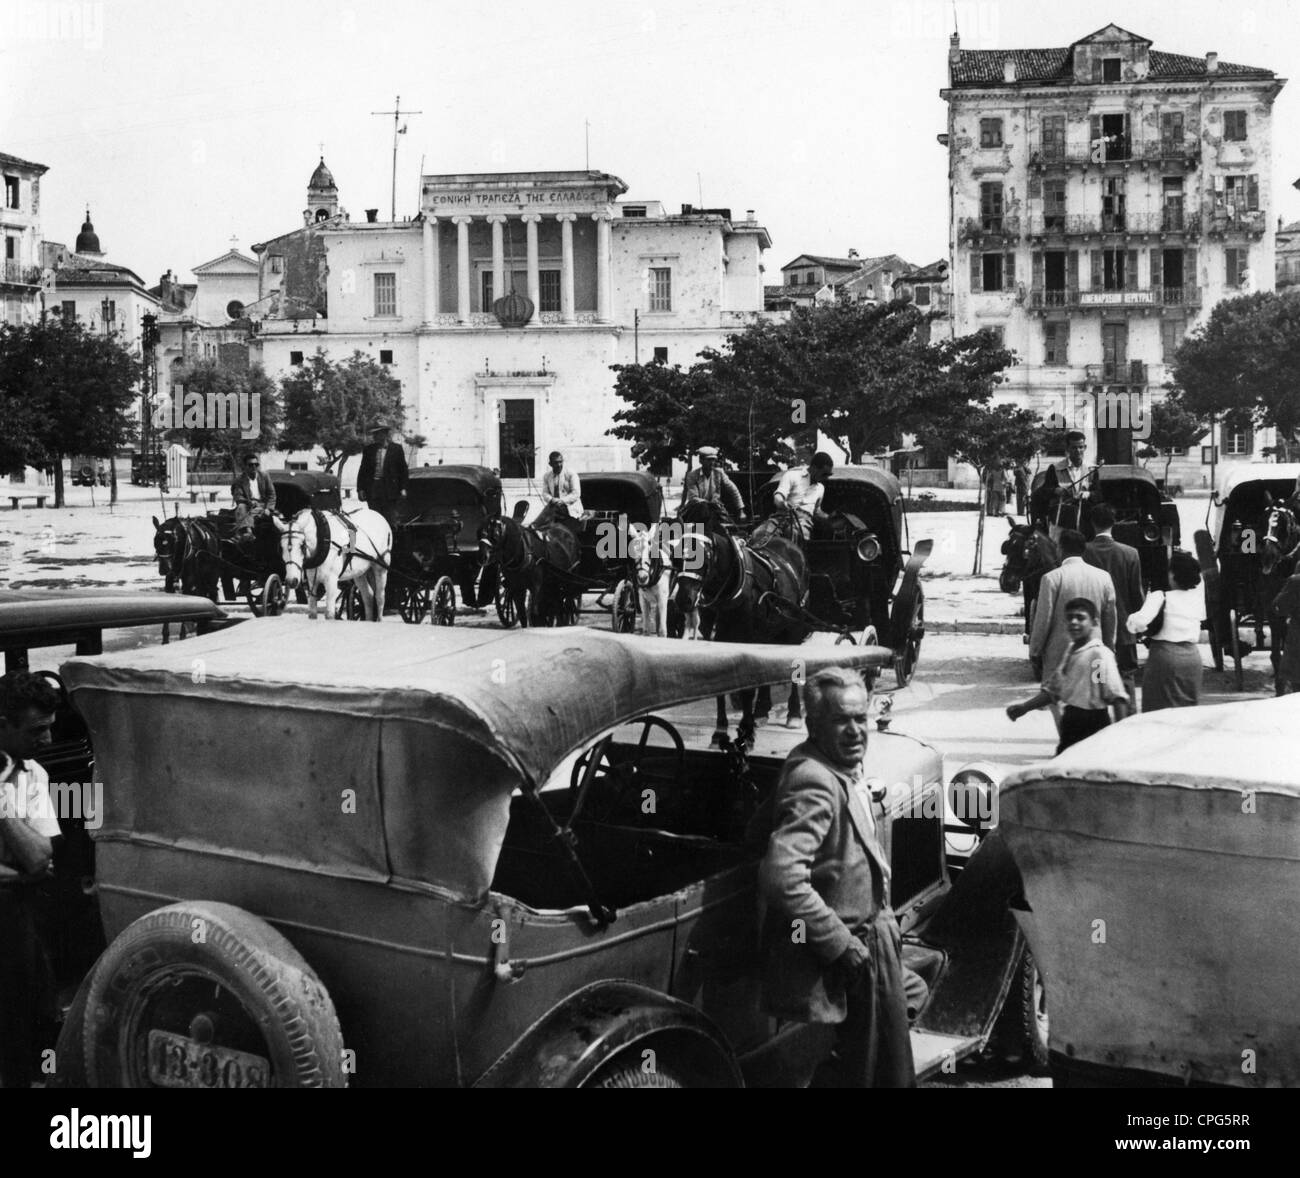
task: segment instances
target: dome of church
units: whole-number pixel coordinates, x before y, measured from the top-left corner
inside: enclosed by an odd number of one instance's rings
[[[309,189],[336,189],[336,185],[332,174],[326,165],[322,157],[319,164],[313,173],[309,182]]]
[[[89,208],[87,207],[85,220],[75,242],[75,253],[92,253],[97,254],[101,252],[100,243],[91,221]]]

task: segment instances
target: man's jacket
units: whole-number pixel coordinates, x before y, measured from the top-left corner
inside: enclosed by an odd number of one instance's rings
[[[232,497],[236,508],[242,508],[246,511],[252,511],[255,505],[251,495],[250,481],[247,473],[241,472],[236,477],[231,486]],[[274,510],[276,503],[276,495],[274,485],[269,475],[259,469],[256,480],[262,503],[268,512]]]
[[[1088,564],[1110,574],[1116,594],[1116,643],[1120,645],[1136,644],[1136,636],[1127,630],[1126,623],[1129,615],[1140,609],[1144,601],[1140,556],[1136,548],[1115,540],[1112,536],[1102,535],[1087,543],[1083,560]]]
[[[357,479],[357,496],[368,498],[373,496],[384,501],[396,500],[408,486],[408,467],[402,447],[390,441],[386,447],[379,488],[374,487],[378,446],[372,442],[363,449]]]
[[[847,1011],[845,981],[835,964],[855,936],[863,933],[887,901],[888,864],[860,789],[846,772],[830,764],[809,740],[792,750],[767,807],[759,809],[750,836],[759,839],[770,829],[759,874],[759,891],[762,904],[763,1006],[771,1014],[804,1022],[832,1023],[844,1021]]]
[[[1110,574],[1085,562],[1082,557],[1067,557],[1059,568],[1046,573],[1041,582],[1029,647],[1030,658],[1041,658],[1045,674],[1056,668],[1070,643],[1065,616],[1066,604],[1076,598],[1087,598],[1097,608],[1100,627],[1099,636],[1105,645],[1113,649],[1116,641],[1116,593]]]
[[[707,476],[702,467],[696,467],[686,474],[683,485],[682,504],[694,499],[720,504],[733,518],[744,514],[744,502],[739,490],[721,467],[716,467]]]

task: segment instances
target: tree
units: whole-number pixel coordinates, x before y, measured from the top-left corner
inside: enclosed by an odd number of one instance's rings
[[[1167,488],[1170,464],[1175,453],[1196,445],[1208,430],[1208,424],[1205,418],[1194,413],[1184,404],[1182,396],[1176,392],[1170,394],[1161,402],[1155,404],[1150,408],[1149,431],[1145,446],[1136,453],[1145,460],[1155,457],[1164,456],[1164,482]]]
[[[400,383],[383,367],[358,350],[342,362],[333,361],[320,349],[293,373],[282,378],[285,424],[278,447],[287,450],[305,450],[319,445],[325,452],[323,467],[328,471],[351,455],[360,453],[369,440],[369,431],[376,418],[390,419],[399,430],[404,418]]]
[[[1287,458],[1297,448],[1295,439],[1300,428],[1300,385],[1295,375],[1300,366],[1300,299],[1269,293],[1259,293],[1222,301],[1215,306],[1207,323],[1187,337],[1178,348],[1173,365],[1173,380],[1188,411],[1205,419],[1217,415],[1231,428],[1272,427],[1278,431],[1280,456]]]
[[[56,507],[64,507],[63,458],[76,454],[112,458],[118,448],[134,439],[136,425],[133,413],[142,368],[123,345],[109,336],[92,333],[79,324],[49,316],[38,323],[0,326],[0,453],[10,466],[54,467]]]
[[[980,493],[977,498],[978,523],[972,574],[981,573],[985,513],[983,508],[984,488],[990,475],[1028,464],[1042,448],[1046,433],[1043,421],[1032,411],[1005,404],[990,406],[973,404],[924,431],[927,442],[941,446],[956,460],[967,463],[975,469],[979,478]]]
[[[182,421],[193,422],[167,431],[168,439],[181,441],[192,451],[198,468],[203,454],[208,451],[223,454],[227,470],[235,472],[237,455],[245,450],[264,451],[276,448],[283,416],[280,392],[260,364],[245,369],[233,368],[208,359],[192,363],[180,376],[176,396]],[[191,419],[184,417],[191,406],[203,409]],[[258,431],[254,436],[246,436],[244,423]],[[218,405],[222,407],[220,416],[209,409]]]
[[[834,439],[855,459],[899,444],[904,433],[913,433],[973,400],[986,402],[1012,356],[987,332],[931,345],[916,331],[924,316],[902,300],[882,305],[836,304],[798,310],[785,321],[762,320],[729,337],[721,350],[707,349],[689,372],[648,365],[644,376],[621,368],[617,392],[633,406],[615,416],[621,422],[610,433],[634,441],[634,452],[685,459],[702,441],[718,445],[724,458],[743,469],[795,459],[798,446],[812,438],[818,428]]]

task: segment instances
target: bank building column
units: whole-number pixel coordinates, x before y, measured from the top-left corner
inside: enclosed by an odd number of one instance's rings
[[[611,262],[612,214],[605,212],[591,214],[597,229],[597,269],[596,273],[597,295],[597,320],[603,323],[611,321]]]
[[[505,272],[503,229],[507,218],[500,214],[491,214],[486,218],[491,227],[492,233],[493,301],[502,298],[508,293]],[[485,306],[482,310],[489,311],[490,307]]]
[[[423,244],[424,326],[430,326],[435,322],[439,308],[438,285],[439,278],[438,235],[438,224],[437,219],[426,214],[423,225]]]
[[[470,276],[469,229],[473,217],[461,215],[453,218],[453,223],[457,226],[458,234],[457,277],[458,281],[457,314],[459,322],[468,323],[470,319],[471,293]]]
[[[575,323],[574,301],[573,224],[577,215],[569,212],[556,215],[561,226],[562,244],[561,302],[561,318],[564,323]]]
[[[538,226],[542,215],[535,213],[524,213],[521,218],[526,227],[527,279],[527,296],[532,302],[540,323],[540,313],[541,309],[538,246]]]

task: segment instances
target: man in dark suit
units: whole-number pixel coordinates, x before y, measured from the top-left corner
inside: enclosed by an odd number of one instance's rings
[[[376,422],[370,431],[372,442],[363,449],[357,479],[357,497],[367,506],[383,515],[390,525],[394,524],[394,513],[399,500],[407,496],[408,470],[406,459],[401,447],[391,442],[391,423],[382,420]]]
[[[259,458],[253,453],[243,455],[241,471],[230,486],[235,509],[235,533],[237,542],[245,546],[251,543],[255,524],[260,519],[269,519],[276,507],[276,492],[270,477],[261,471]]]
[[[1136,548],[1115,540],[1112,534],[1115,518],[1113,510],[1105,502],[1094,506],[1089,513],[1096,537],[1086,545],[1084,557],[1086,563],[1109,573],[1115,588],[1116,604],[1116,633],[1115,652],[1117,664],[1129,697],[1129,711],[1136,712],[1135,673],[1138,665],[1135,636],[1128,631],[1126,624],[1128,617],[1142,607],[1144,600],[1140,556]]]
[[[838,1024],[836,1057],[817,1073],[816,1086],[861,1087],[915,1087],[915,1074],[911,1050],[899,927],[887,903],[890,868],[878,837],[871,795],[862,775],[867,744],[869,693],[857,672],[833,667],[810,678],[804,692],[810,738],[790,752],[770,802],[757,815],[750,835],[767,841],[759,876],[760,896],[766,907],[762,927],[764,1008],[775,1016],[802,1022]]]

